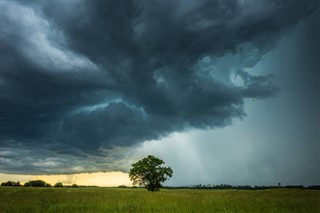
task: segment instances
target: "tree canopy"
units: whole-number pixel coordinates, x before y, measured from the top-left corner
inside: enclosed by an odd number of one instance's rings
[[[63,187],[63,184],[61,182],[57,182],[54,186],[55,187]]]
[[[52,186],[48,183],[42,180],[32,180],[27,182],[23,185],[29,187],[31,186],[32,187],[50,187]]]
[[[156,191],[160,190],[161,184],[161,183],[166,181],[167,180],[171,177],[172,177],[173,173],[172,169],[170,167],[166,167],[160,166],[165,163],[164,161],[151,155],[148,155],[147,157],[137,162],[132,164],[132,167],[129,172],[129,176],[134,185],[144,186],[146,188],[150,191]]]
[[[21,186],[20,182],[18,181],[19,182],[10,181],[6,181],[8,182],[3,182],[2,181],[1,186]]]

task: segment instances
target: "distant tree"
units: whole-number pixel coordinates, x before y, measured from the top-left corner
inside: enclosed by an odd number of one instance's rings
[[[73,189],[74,188],[77,188],[79,186],[76,184],[72,184]]]
[[[19,182],[10,181],[6,181],[8,182],[3,182],[2,181],[1,186],[21,186],[20,182],[18,181]]]
[[[54,186],[55,187],[63,187],[63,184],[61,182],[57,182]]]
[[[50,184],[45,182],[46,181],[40,180],[32,180],[27,182],[23,185],[29,187],[31,186],[32,187],[51,187],[51,186]]]
[[[147,191],[156,191],[160,190],[161,184],[163,182],[167,180],[171,177],[172,177],[173,172],[171,168],[169,167],[162,167],[161,165],[165,163],[164,161],[155,157],[151,155],[148,155],[147,157],[133,164],[132,163],[132,168],[130,169],[129,174],[130,180],[134,182],[132,183],[135,185],[143,186],[149,190]]]

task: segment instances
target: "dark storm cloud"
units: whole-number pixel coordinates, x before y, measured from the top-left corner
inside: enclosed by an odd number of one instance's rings
[[[2,2],[2,26],[1,31],[2,53],[2,82],[1,123],[2,148],[6,148],[13,140],[31,150],[33,146],[45,149],[54,155],[77,156],[79,152],[68,151],[74,149],[88,154],[97,155],[105,150],[112,150],[118,147],[132,146],[146,140],[158,139],[174,131],[181,131],[191,128],[211,128],[225,126],[231,123],[233,118],[242,118],[245,114],[243,107],[245,98],[265,98],[274,94],[278,89],[272,84],[270,76],[251,75],[246,69],[254,66],[276,43],[280,36],[318,7],[318,2],[303,2],[261,1],[257,2],[235,1],[206,1],[202,2],[188,1],[159,2],[131,1],[116,1],[38,2],[34,1],[30,3],[12,2]],[[224,57],[238,58],[234,62],[220,63]],[[233,75],[239,78],[241,85],[231,79]],[[35,167],[35,171],[43,171]],[[116,152],[109,155],[116,156]]]

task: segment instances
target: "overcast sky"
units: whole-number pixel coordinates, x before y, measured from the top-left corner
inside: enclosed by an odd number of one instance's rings
[[[149,154],[162,158],[175,172],[168,185],[206,184],[224,184],[274,185],[280,182],[284,184],[320,184],[320,29],[319,25],[320,17],[319,1],[183,1],[62,1],[1,1],[1,173],[36,175],[93,172],[128,171],[132,163]]]

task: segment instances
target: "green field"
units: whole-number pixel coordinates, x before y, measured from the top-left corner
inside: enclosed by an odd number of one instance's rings
[[[241,212],[245,213],[250,212],[272,212],[277,213],[286,212],[290,213],[299,212],[308,212],[313,213],[320,212],[320,191],[312,190],[287,189],[253,190],[208,190],[186,189],[163,189],[159,192],[149,192],[144,189],[116,188],[43,188],[21,187],[0,187],[0,213],[29,212],[37,212],[41,213],[50,212],[86,212],[90,213],[101,212],[134,212],[138,213],[143,212],[193,212],[197,213],[210,212]]]

